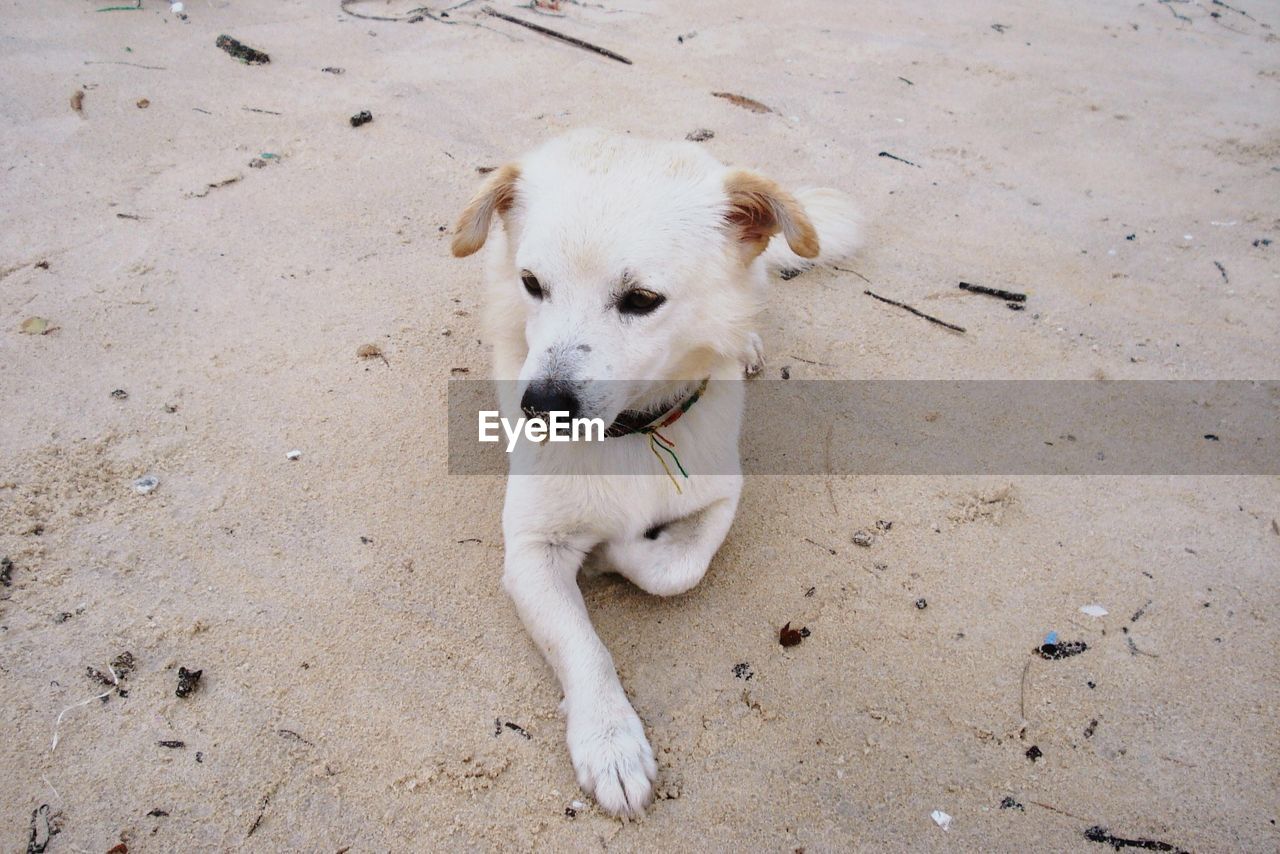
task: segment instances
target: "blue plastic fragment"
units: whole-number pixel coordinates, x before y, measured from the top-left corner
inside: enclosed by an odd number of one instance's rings
[[[1058,635],[1056,631],[1050,631],[1046,636],[1044,641],[1044,645],[1055,645],[1058,639]]]

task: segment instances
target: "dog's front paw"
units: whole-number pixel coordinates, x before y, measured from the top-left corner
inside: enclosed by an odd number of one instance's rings
[[[752,332],[749,337],[744,359],[744,372],[747,377],[753,377],[759,374],[765,365],[764,345],[760,336],[756,333]]]
[[[570,713],[567,724],[567,738],[569,750],[579,784],[584,791],[594,796],[602,808],[613,815],[632,818],[640,817],[653,797],[653,786],[657,772],[656,762],[640,721],[632,708],[624,701],[625,710],[617,710],[604,713]]]

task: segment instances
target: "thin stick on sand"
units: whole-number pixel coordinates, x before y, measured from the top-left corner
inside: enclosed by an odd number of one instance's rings
[[[486,14],[523,27],[574,46],[584,49],[628,65],[633,65],[631,60],[612,51],[545,27],[497,11],[487,5],[481,10]]]
[[[949,323],[940,319],[924,313],[911,306],[879,295],[869,290],[864,290],[864,294],[885,303],[905,310],[912,314],[927,320],[933,323],[960,333],[966,333],[966,328]]]
[[[150,70],[160,70],[162,71],[169,70],[165,67],[148,65],[124,61],[85,61],[84,65],[97,65],[104,64],[128,66]]]
[[[868,284],[874,284],[871,280],[856,270],[844,268],[834,265],[832,265],[832,269],[842,272],[850,273],[857,276]]]
[[[972,284],[967,282],[959,282],[959,289],[974,293],[992,296],[1004,300],[1014,302],[1025,302],[1027,298],[1027,294]]]

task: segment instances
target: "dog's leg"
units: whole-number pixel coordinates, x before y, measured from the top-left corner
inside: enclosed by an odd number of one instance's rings
[[[641,589],[653,595],[670,596],[686,592],[701,581],[732,523],[736,510],[737,500],[736,496],[717,501],[695,514],[651,529],[639,538],[609,542],[605,556],[617,571]]]
[[[593,628],[575,578],[590,543],[551,542],[544,538],[507,534],[504,584],[528,631],[559,678],[564,694],[568,747],[580,786],[611,814],[638,817],[652,798],[656,764],[642,725],[625,694],[610,655]]]
[[[752,332],[749,337],[744,360],[744,372],[747,377],[754,377],[763,369],[765,362],[763,341],[759,334]]]

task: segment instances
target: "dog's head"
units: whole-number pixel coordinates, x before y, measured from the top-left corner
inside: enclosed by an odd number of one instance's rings
[[[679,382],[705,378],[719,360],[740,359],[759,305],[761,265],[755,262],[774,234],[781,234],[795,253],[810,259],[818,254],[817,234],[798,202],[769,179],[751,172],[727,168],[693,143],[658,143],[581,130],[559,138],[492,173],[459,217],[452,248],[458,258],[472,254],[487,242],[495,216],[504,222],[491,258],[489,300],[497,346],[505,347],[512,364],[522,359],[518,378],[526,410],[568,411],[575,416],[614,420],[622,411],[653,402]]]

